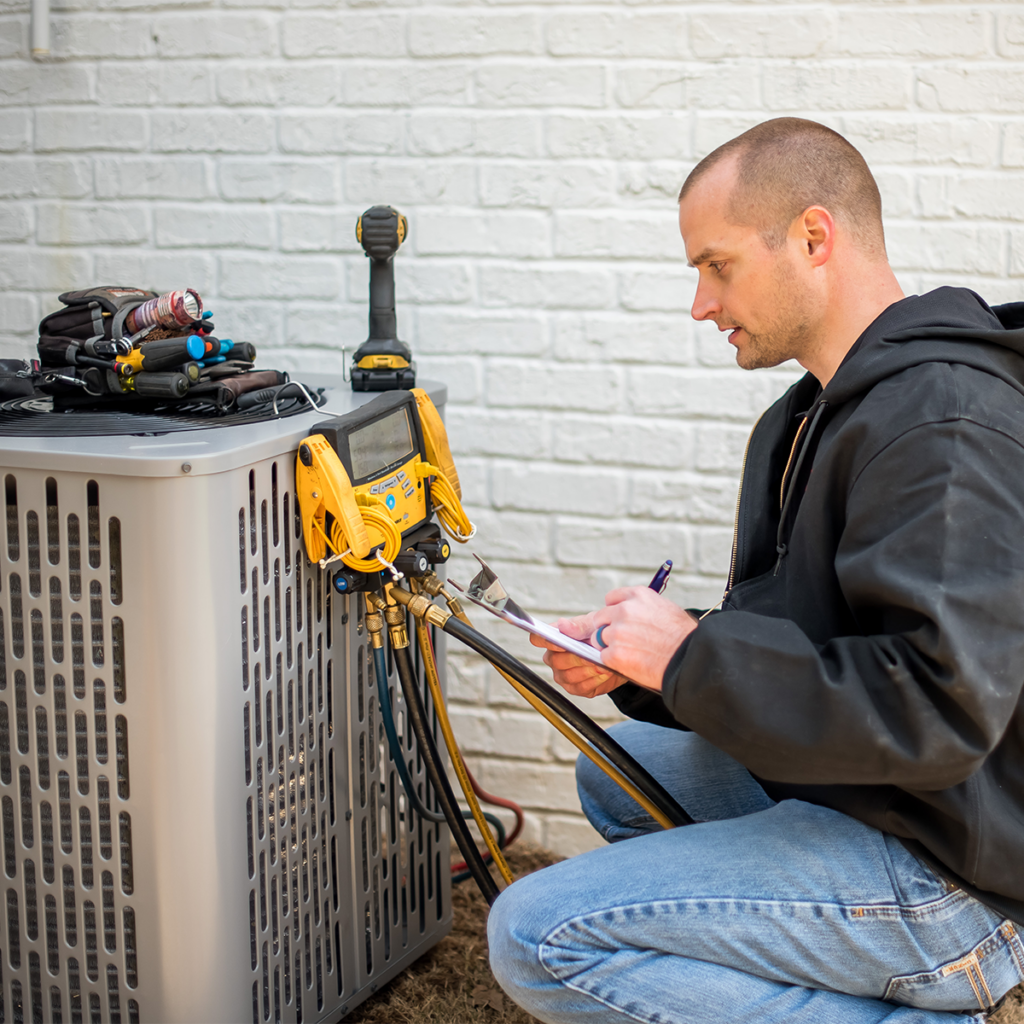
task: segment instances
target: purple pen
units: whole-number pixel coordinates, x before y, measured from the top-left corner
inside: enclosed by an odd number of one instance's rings
[[[663,593],[667,585],[669,575],[673,566],[673,562],[669,559],[664,562],[657,570],[649,585],[649,589],[653,590],[659,594]]]

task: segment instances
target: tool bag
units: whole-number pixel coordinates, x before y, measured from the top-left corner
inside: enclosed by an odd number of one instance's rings
[[[119,286],[104,286],[65,292],[57,297],[66,307],[45,316],[39,325],[39,356],[44,366],[64,366],[73,361],[67,358],[69,348],[76,348],[91,356],[104,356],[108,354],[101,346],[97,351],[97,342],[119,340],[124,337],[125,320],[131,311],[148,300],[156,297],[156,293],[138,288]]]

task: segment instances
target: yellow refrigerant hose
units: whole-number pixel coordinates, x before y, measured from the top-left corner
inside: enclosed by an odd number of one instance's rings
[[[435,711],[453,767],[475,822],[498,869],[507,885],[513,882],[512,873],[484,817],[470,780],[450,723],[438,675],[435,658],[426,623],[421,619],[416,619],[417,637],[427,680],[434,704]]]

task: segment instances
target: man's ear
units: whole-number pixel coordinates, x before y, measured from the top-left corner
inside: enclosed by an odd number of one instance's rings
[[[831,256],[835,243],[836,228],[834,219],[828,210],[820,206],[813,206],[808,208],[794,220],[792,227],[799,239],[802,251],[813,267],[823,266]]]

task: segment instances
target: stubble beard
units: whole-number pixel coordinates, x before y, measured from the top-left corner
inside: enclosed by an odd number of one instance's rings
[[[774,293],[777,299],[777,313],[763,321],[763,328],[755,334],[739,323],[747,337],[742,347],[737,349],[736,362],[742,369],[772,368],[790,359],[798,359],[809,351],[812,332],[812,319],[806,298],[797,294],[793,276],[789,273],[785,258],[779,258],[773,276]]]

